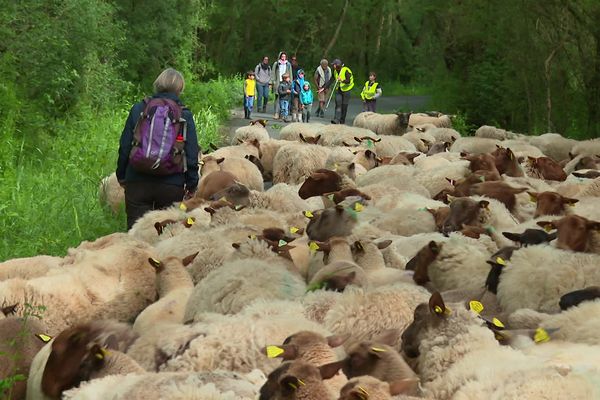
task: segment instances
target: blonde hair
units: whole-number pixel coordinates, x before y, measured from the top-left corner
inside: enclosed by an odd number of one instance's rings
[[[180,72],[172,68],[167,68],[159,74],[153,84],[154,91],[155,95],[157,93],[169,92],[174,93],[178,95],[182,92],[185,86],[184,78]]]

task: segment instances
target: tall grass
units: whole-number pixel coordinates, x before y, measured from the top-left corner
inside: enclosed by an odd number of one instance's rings
[[[33,256],[38,254],[63,255],[69,247],[76,246],[83,240],[91,240],[104,235],[126,229],[124,212],[116,216],[98,203],[98,187],[101,179],[115,170],[120,135],[129,110],[128,106],[98,114],[91,110],[82,109],[65,121],[58,121],[54,132],[16,132],[7,126],[0,127],[0,135],[3,140],[3,148],[0,152],[0,230],[4,239],[0,242],[0,261],[17,257]],[[210,141],[218,145],[220,141],[218,126],[229,116],[229,110],[238,100],[241,84],[238,78],[193,84],[187,87],[184,100],[194,112],[199,139],[204,149]]]

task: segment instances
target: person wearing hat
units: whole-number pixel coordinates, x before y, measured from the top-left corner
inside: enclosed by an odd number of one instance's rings
[[[305,77],[304,70],[300,68],[297,72],[296,78],[293,83],[292,96],[292,122],[301,122],[302,111],[300,99],[300,94],[304,86],[305,81]]]
[[[291,63],[287,60],[287,54],[285,51],[281,51],[278,56],[278,60],[275,61],[272,68],[271,81],[272,85],[271,86],[273,91],[275,95],[274,110],[275,111],[274,116],[275,119],[279,119],[280,110],[279,93],[278,89],[280,84],[283,80],[283,75],[286,74],[290,77],[292,77],[292,67]]]
[[[318,117],[324,117],[325,102],[326,102],[328,94],[328,90],[320,90],[330,79],[332,75],[332,72],[327,59],[322,59],[319,66],[316,70],[314,75],[314,79],[318,93],[319,106],[315,114]]]
[[[354,81],[352,71],[342,63],[341,59],[335,59],[332,63],[334,70],[332,77],[329,80],[319,91],[320,92],[327,90],[334,82],[337,82],[337,89],[335,93],[335,113],[334,118],[330,123],[337,124],[345,124],[345,121],[349,104],[351,90],[354,86]]]

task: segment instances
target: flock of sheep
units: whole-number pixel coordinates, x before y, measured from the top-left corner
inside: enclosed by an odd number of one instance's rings
[[[531,137],[488,126],[479,127],[474,137],[463,137],[451,127],[451,117],[437,113],[388,115],[360,113],[352,126],[292,123],[282,128],[279,139],[271,139],[261,120],[237,130],[232,144],[201,156],[201,181],[196,196],[164,210],[147,212],[127,233],[115,233],[70,249],[65,257],[39,256],[0,262],[0,380],[23,373],[28,379],[16,381],[9,396],[14,399],[302,399],[306,400],[461,399],[600,399],[600,237],[600,140],[578,142],[553,133]],[[124,196],[114,175],[102,180],[101,199],[117,211]]]

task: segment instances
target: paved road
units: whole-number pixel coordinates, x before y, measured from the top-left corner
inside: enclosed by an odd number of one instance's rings
[[[390,113],[398,109],[418,111],[424,110],[428,100],[428,96],[398,96],[386,97],[384,96],[377,101],[377,111],[383,113]],[[271,137],[278,138],[278,131],[286,124],[273,118],[273,103],[267,104],[267,113],[252,113],[252,119],[256,119],[263,118],[269,121],[267,125]],[[247,125],[248,121],[243,118],[243,108],[232,110],[232,116],[228,124],[229,132],[229,142],[235,130],[239,127]],[[347,116],[346,124],[351,125],[356,115],[362,111],[362,102],[355,95],[351,100]],[[329,123],[333,119],[334,107],[333,99],[323,119],[311,116],[311,122]],[[318,103],[313,105],[313,113],[318,108]]]

